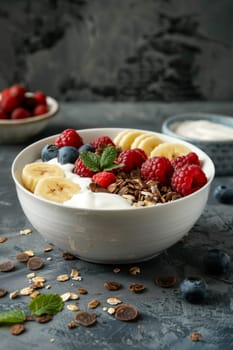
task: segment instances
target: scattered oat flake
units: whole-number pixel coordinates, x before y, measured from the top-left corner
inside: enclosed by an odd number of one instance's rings
[[[189,337],[192,342],[199,342],[201,339],[201,334],[198,332],[194,332],[190,334]]]
[[[24,229],[20,230],[19,234],[20,233],[22,235],[27,235],[32,233],[32,229],[31,229],[27,228],[29,229]]]
[[[36,283],[39,282],[45,282],[46,280],[46,278],[42,276],[34,276],[32,279],[32,281]]]
[[[132,283],[129,287],[129,290],[136,293],[139,293],[145,290],[145,286],[142,284],[133,283],[133,285]]]
[[[117,282],[113,281],[107,281],[105,282],[104,283],[104,287],[108,290],[114,291],[115,290],[119,290],[121,288],[121,284]]]
[[[139,267],[138,266],[134,266],[129,269],[129,273],[132,275],[136,275],[140,273],[141,272]]]
[[[78,300],[79,298],[79,296],[78,295],[74,293],[70,293],[70,299],[73,300]]]
[[[23,253],[25,253],[30,257],[34,256],[35,254],[33,250],[28,250]]]
[[[57,276],[56,280],[60,282],[63,282],[69,280],[70,278],[68,274],[64,274]]]
[[[177,281],[176,277],[174,276],[159,276],[155,278],[155,283],[159,286],[163,288],[170,288],[176,285]]]
[[[46,260],[48,261],[52,261],[54,259],[51,257],[47,257]]]
[[[44,315],[39,316],[34,319],[39,323],[46,323],[52,320],[53,318],[53,316],[48,314],[44,314]]]
[[[38,281],[35,282],[30,286],[35,289],[39,289],[44,288],[44,282]]]
[[[46,285],[45,287],[46,289],[50,289],[51,287],[51,285]]]
[[[115,273],[119,273],[120,272],[120,268],[117,268],[117,267],[113,269],[114,274]]]
[[[107,305],[106,307],[105,305],[102,309],[103,311],[107,311],[108,309]]]
[[[5,261],[1,263],[0,264],[0,271],[3,272],[8,272],[12,271],[15,267],[14,263],[12,262],[14,261],[8,260],[6,261]]]
[[[53,247],[49,245],[48,245],[46,246],[45,246],[43,250],[45,251],[43,252],[49,252],[53,250]]]
[[[33,279],[36,275],[35,272],[33,272],[28,274],[27,275],[28,280],[29,279]]]
[[[84,311],[82,312],[78,312],[75,316],[75,321],[79,324],[83,326],[90,326],[95,324],[96,322],[96,317],[97,317],[95,313],[89,313]]]
[[[14,290],[16,291],[11,292],[9,296],[10,299],[15,299],[19,294],[19,290]]]
[[[81,294],[86,294],[89,292],[84,288],[80,288],[82,287],[78,288],[77,287],[77,291]]]
[[[62,293],[61,297],[64,302],[68,301],[70,298],[71,293],[69,292],[67,292],[63,294]]]
[[[14,335],[18,335],[22,334],[25,330],[25,328],[23,324],[15,324],[11,326],[10,329],[9,328],[11,334]]]
[[[111,297],[107,299],[107,303],[111,305],[116,305],[121,303],[123,302],[119,299],[115,297]]]
[[[30,295],[30,296],[33,300],[36,296],[40,295],[40,292],[36,290],[34,290]]]
[[[70,275],[70,277],[74,280],[79,280],[80,276],[79,278],[79,274],[78,270],[77,270],[73,268],[72,269]]]
[[[118,320],[123,321],[130,321],[134,320],[138,317],[139,313],[137,309],[137,308],[132,305],[128,304],[121,304],[115,308],[115,316]]]
[[[34,287],[33,289],[30,285],[29,287],[24,288],[20,290],[20,294],[24,296],[27,296],[31,294],[34,290]]]
[[[88,308],[94,309],[95,308],[99,306],[100,304],[100,302],[96,299],[94,299],[88,302]]]
[[[107,309],[107,312],[112,315],[115,313],[115,308],[111,307]]]
[[[73,304],[68,304],[67,307],[68,310],[73,311],[78,311],[79,309],[79,307],[77,305]]]
[[[77,327],[77,325],[75,321],[72,321],[68,323],[67,326],[68,328],[72,329]]]
[[[0,288],[0,298],[4,297],[8,292],[5,288]]]
[[[7,237],[0,237],[0,244],[4,243],[9,239]]]

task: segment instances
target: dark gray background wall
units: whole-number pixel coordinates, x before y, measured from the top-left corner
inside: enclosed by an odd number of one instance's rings
[[[61,100],[96,101],[100,100],[161,101],[212,100],[233,100],[233,0],[227,0],[42,0],[38,1],[28,0],[0,0],[0,88],[20,81],[32,90],[41,90]]]

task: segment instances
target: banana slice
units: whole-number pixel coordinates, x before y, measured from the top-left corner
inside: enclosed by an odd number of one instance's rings
[[[140,142],[149,136],[152,136],[152,134],[144,133],[136,137],[131,145],[130,149],[131,147],[131,149],[138,148],[139,148],[139,146]]]
[[[77,184],[66,178],[52,176],[50,177],[41,178],[38,182],[35,188],[34,194],[38,196],[54,202],[62,203],[72,198],[72,196],[80,191],[80,186]]]
[[[165,142],[158,145],[158,146],[154,148],[150,154],[150,157],[161,156],[167,157],[170,160],[178,156],[181,156],[189,153],[190,151],[191,150],[187,147],[179,143],[173,143]]]
[[[142,134],[142,132],[141,131],[131,130],[127,132],[129,133],[124,134],[120,140],[119,145],[119,146],[123,151],[131,148],[131,145],[136,137]]]
[[[118,147],[120,147],[119,145],[121,140],[124,136],[126,134],[130,132],[131,131],[127,129],[122,131],[113,139],[115,140],[113,140],[115,145]]]
[[[148,136],[140,141],[138,145],[138,148],[142,149],[147,155],[148,156],[149,156],[152,150],[156,147],[163,142],[160,138],[154,135],[148,135]]]
[[[28,164],[23,168],[22,175],[22,180],[24,185],[29,191],[34,192],[37,182],[42,178],[51,176],[55,176],[63,178],[65,177],[65,173],[64,172],[59,166],[41,162],[36,162]]]

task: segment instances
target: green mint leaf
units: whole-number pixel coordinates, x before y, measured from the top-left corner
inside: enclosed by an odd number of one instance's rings
[[[21,323],[25,321],[26,317],[26,316],[23,310],[18,309],[14,309],[9,311],[4,312],[0,312],[0,324],[8,324]]]
[[[113,146],[109,146],[105,148],[101,156],[100,161],[100,168],[103,170],[108,170],[106,169],[113,165],[113,163],[117,156],[117,151],[115,147]]]
[[[106,171],[111,171],[111,170],[123,167],[123,164],[113,164],[103,169]]]
[[[100,157],[94,153],[89,151],[85,151],[80,154],[80,157],[84,165],[89,169],[95,172],[98,172],[100,169]]]
[[[60,311],[62,310],[64,303],[61,297],[57,294],[41,294],[37,296],[30,302],[28,307],[35,316],[40,316],[44,314],[54,315]]]

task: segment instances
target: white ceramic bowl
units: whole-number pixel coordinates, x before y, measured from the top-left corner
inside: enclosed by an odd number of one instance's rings
[[[213,161],[215,166],[216,175],[220,176],[224,176],[233,175],[233,140],[225,139],[227,140],[200,140],[197,138],[193,138],[182,136],[176,133],[175,129],[178,123],[181,123],[188,120],[193,121],[204,120],[209,122],[213,122],[222,125],[227,126],[232,128],[232,134],[233,132],[233,117],[207,113],[197,113],[193,112],[191,113],[186,113],[172,116],[165,120],[162,126],[162,132],[170,136],[179,138],[180,139],[191,143],[195,145],[201,149],[209,155]]]
[[[190,195],[172,202],[149,207],[107,210],[85,209],[79,209],[65,206],[39,198],[24,188],[21,181],[21,173],[25,164],[32,162],[39,158],[41,149],[44,145],[53,143],[57,135],[41,140],[29,146],[19,153],[12,165],[12,174],[16,187],[18,198],[25,214],[31,223],[46,240],[55,244],[64,251],[68,251],[84,260],[100,263],[131,263],[150,259],[177,242],[190,230],[202,213],[207,201],[211,182],[214,176],[214,165],[210,158],[201,150],[185,142],[180,141],[198,154],[203,164],[203,169],[207,175],[208,181],[206,185],[196,192]],[[104,128],[100,129],[87,129],[78,131],[83,138],[84,142],[88,142],[99,136],[108,135],[112,137],[124,129]],[[178,141],[173,138],[157,133],[156,134],[167,141]]]
[[[35,116],[27,118],[15,120],[5,119],[0,119],[0,144],[12,144],[24,142],[35,136],[45,128],[49,122],[51,118],[55,116],[59,109],[59,104],[54,98],[47,96],[46,100],[48,107],[48,112],[39,116]],[[31,95],[31,92],[26,94]]]

